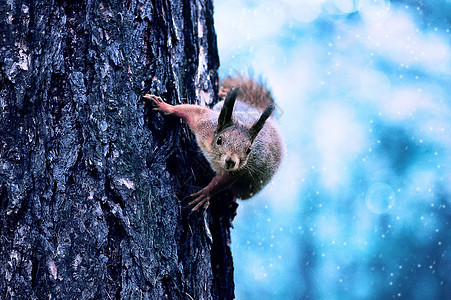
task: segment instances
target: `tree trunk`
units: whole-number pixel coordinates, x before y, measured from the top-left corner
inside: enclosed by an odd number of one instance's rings
[[[183,0],[69,1],[4,0],[0,4],[0,107],[0,299],[230,299],[234,297],[233,270],[229,242],[229,229],[233,207],[230,196],[224,194],[214,201],[208,211],[191,214],[183,206],[189,195],[206,185],[213,173],[203,158],[187,125],[172,117],[162,115],[142,106],[141,97],[145,92],[160,95],[173,104],[185,102],[210,105],[216,101],[218,58],[211,0]]]

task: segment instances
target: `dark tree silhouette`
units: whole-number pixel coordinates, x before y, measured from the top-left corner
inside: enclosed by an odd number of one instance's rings
[[[229,242],[229,230],[232,211],[230,195],[224,194],[214,201],[208,211],[191,214],[181,207],[189,195],[207,184],[213,173],[203,159],[187,125],[174,118],[163,116],[142,105],[141,96],[145,93],[152,93],[163,97],[173,104],[185,102],[211,105],[216,101],[218,60],[216,38],[213,26],[213,6],[211,0],[193,0],[61,1],[7,0],[0,3],[0,299],[230,299],[234,297],[233,270]]]

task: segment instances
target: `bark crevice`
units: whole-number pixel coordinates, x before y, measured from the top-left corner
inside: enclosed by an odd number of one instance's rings
[[[219,63],[213,24],[213,2],[169,0],[113,2],[79,1],[32,2],[25,0],[0,1],[0,49],[0,263],[0,299],[21,298],[91,299],[95,298],[154,299],[186,299],[188,294],[194,299],[233,299],[233,279],[231,254],[228,244],[231,213],[224,205],[230,202],[230,195],[221,195],[207,213],[190,214],[183,208],[192,193],[207,185],[214,174],[201,154],[189,127],[176,119],[153,112],[149,106],[142,107],[140,100],[143,93],[152,93],[163,97],[172,103],[200,103],[209,105],[217,101],[217,70]]]

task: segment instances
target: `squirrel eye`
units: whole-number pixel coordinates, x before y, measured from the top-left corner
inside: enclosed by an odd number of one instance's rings
[[[245,153],[246,153],[247,156],[250,152],[251,150],[250,146],[249,149],[248,147]]]
[[[222,145],[222,138],[220,135],[217,140],[217,145]]]

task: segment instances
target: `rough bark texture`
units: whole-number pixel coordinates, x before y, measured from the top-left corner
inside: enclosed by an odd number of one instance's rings
[[[231,212],[230,198],[226,195],[214,202],[208,212],[189,215],[180,204],[190,194],[207,184],[213,174],[202,157],[187,126],[176,119],[160,115],[137,101],[147,92],[162,96],[171,103],[196,102],[209,105],[216,102],[218,57],[212,16],[213,9],[211,0],[192,0],[62,1],[6,0],[0,2],[0,248],[0,299],[233,299],[232,257],[228,245]]]

